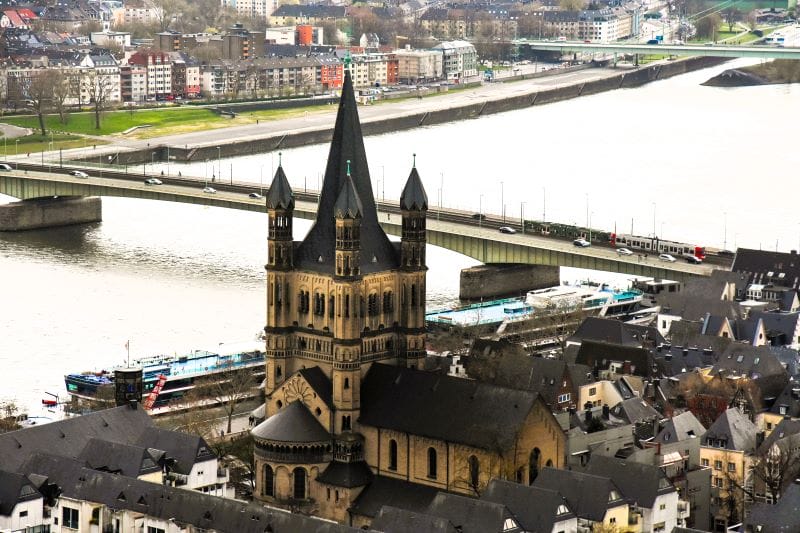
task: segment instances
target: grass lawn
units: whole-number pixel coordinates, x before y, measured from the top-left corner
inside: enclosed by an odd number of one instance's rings
[[[9,155],[39,152],[51,150],[50,144],[52,139],[52,148],[53,150],[83,147],[89,144],[99,145],[106,144],[101,141],[88,140],[74,135],[58,134],[43,136],[39,134],[33,134],[28,136],[15,139],[4,139],[3,148],[3,153]]]
[[[60,122],[58,115],[46,115],[46,126],[54,131],[91,135],[107,135],[118,134],[134,126],[149,125],[153,127],[137,130],[130,137],[149,137],[173,133],[178,133],[254,123],[258,120],[270,120],[290,117],[329,108],[326,106],[245,112],[234,118],[223,117],[214,113],[209,109],[185,106],[176,108],[108,111],[101,117],[101,129],[95,129],[94,114],[90,112],[70,113],[66,125]],[[3,122],[36,130],[38,123],[37,116],[5,116]]]

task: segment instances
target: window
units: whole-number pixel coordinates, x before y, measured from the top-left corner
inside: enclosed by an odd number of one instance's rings
[[[596,387],[593,387],[589,389],[589,395],[592,396],[596,395]]]
[[[274,473],[272,467],[269,465],[264,465],[263,471],[264,473],[263,481],[264,479],[263,488],[263,495],[270,496],[274,497]]]
[[[720,460],[715,460],[714,463],[714,469],[717,470],[721,470],[722,468],[722,461]]]
[[[151,526],[148,526],[147,531],[147,533],[165,533],[165,531],[164,529]]]
[[[28,515],[28,511],[26,510],[24,510],[19,512],[19,517],[22,518],[27,517]]]
[[[709,465],[709,459],[702,459],[701,464],[702,462],[702,466],[708,467]]]
[[[732,462],[728,462],[728,472],[734,472],[736,471],[736,467],[735,463]]]
[[[74,509],[67,507],[62,507],[62,525],[67,528],[75,529],[79,529],[79,513],[78,509]]]
[[[345,389],[349,389],[350,387],[350,385],[349,378],[345,377],[344,379],[344,383],[343,388]]]
[[[389,443],[389,463],[388,468],[391,470],[397,470],[397,442],[392,438]]]
[[[722,488],[723,484],[723,481],[721,477],[715,477],[714,479],[714,483],[715,487],[720,488]]]
[[[293,470],[293,489],[294,487],[293,495],[295,499],[305,499],[306,495],[306,471],[302,468],[298,467]]]
[[[571,393],[565,393],[567,394],[562,394],[558,396],[558,403],[562,403],[569,402],[571,398]]]
[[[479,479],[480,471],[479,460],[475,455],[471,455],[468,460],[469,466],[470,486],[477,492],[479,485]]]
[[[666,504],[662,503],[661,505],[660,503],[659,510],[665,510],[666,508]]]
[[[351,416],[347,415],[346,416],[342,416],[342,431],[349,431],[351,428]]]
[[[428,449],[428,477],[436,479],[437,475],[437,451],[432,447]]]

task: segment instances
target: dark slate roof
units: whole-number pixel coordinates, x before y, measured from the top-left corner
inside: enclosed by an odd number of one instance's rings
[[[704,435],[701,444],[706,446],[721,447],[716,444],[720,440],[724,441],[723,448],[731,450],[735,450],[749,452],[753,452],[755,448],[755,436],[758,430],[756,426],[744,415],[736,408],[729,408],[721,414]],[[712,440],[711,444],[707,443]]]
[[[786,488],[778,502],[774,505],[759,503],[752,504],[749,515],[745,518],[745,525],[752,527],[751,531],[759,531],[763,533],[795,533],[800,530],[800,484],[794,482]],[[755,528],[760,525],[760,529]]]
[[[624,323],[618,320],[596,317],[587,317],[568,341],[577,342],[587,340],[600,341],[615,344],[621,344],[627,346],[641,347],[645,343],[656,345],[665,341],[656,327]]]
[[[373,474],[369,467],[364,460],[352,463],[344,463],[335,461],[330,463],[323,473],[316,479],[320,482],[330,485],[348,488],[365,486],[372,480]]]
[[[173,519],[177,522],[194,525],[197,529],[222,533],[264,533],[268,527],[274,532],[291,531],[318,533],[354,532],[359,530],[334,523],[231,499],[212,496],[196,491],[182,489],[84,468],[79,462],[50,455],[37,453],[26,461],[24,468],[28,471],[45,476],[63,490],[63,496],[78,500],[85,500],[102,504],[114,509],[124,509],[165,520]]]
[[[34,426],[11,432],[0,434],[0,469],[12,472],[19,472],[19,468],[27,457],[39,451],[51,452],[63,457],[76,458],[84,448],[89,439],[95,437],[113,442],[135,444],[146,431],[152,428],[152,422],[147,412],[140,408],[134,410],[126,405],[47,424]]]
[[[378,514],[372,522],[369,529],[386,533],[459,533],[459,530],[447,519],[422,513],[420,513],[389,506],[385,506],[380,509]]]
[[[777,444],[781,451],[791,450],[788,454],[794,454],[800,442],[800,420],[782,419],[773,429],[756,451],[759,456],[764,457],[766,453],[773,445]]]
[[[330,441],[331,436],[314,416],[308,410],[304,403],[300,400],[296,400],[254,428],[250,433],[256,438],[273,441],[289,443],[312,443]]]
[[[669,376],[674,376],[691,371],[696,368],[706,368],[711,367],[719,360],[721,353],[712,348],[707,348],[702,346],[694,345],[679,346],[674,344],[658,346],[654,354],[654,358],[664,375]]]
[[[771,413],[787,415],[794,418],[800,417],[800,383],[794,380],[790,380],[787,384],[779,396],[778,396],[770,409]],[[785,407],[784,412],[780,412],[782,407]]]
[[[694,438],[700,439],[707,431],[690,410],[684,412],[674,416],[665,422],[662,429],[655,438],[655,441],[665,444],[677,442]]]
[[[766,284],[772,283],[796,289],[800,288],[800,257],[795,253],[787,253],[739,248],[736,253],[731,270],[748,274],[750,283]]]
[[[412,483],[404,480],[381,476],[375,476],[371,483],[359,494],[350,509],[351,514],[372,517],[376,516],[381,508],[386,505],[410,511],[424,513],[428,506],[438,493],[438,489],[430,486]]]
[[[603,521],[607,510],[611,507],[623,503],[621,492],[609,478],[573,471],[544,467],[534,482],[533,486],[556,491],[567,499],[570,508],[580,518],[596,521]],[[617,500],[609,501],[612,490],[617,491],[621,497]]]
[[[294,205],[294,197],[293,192],[281,164],[276,171],[268,191],[266,201],[266,205],[268,209],[293,209]]]
[[[676,492],[676,488],[670,482],[664,473],[658,466],[622,460],[612,457],[606,457],[595,454],[585,468],[585,472],[594,475],[611,479],[616,486],[621,490],[624,497],[642,507],[647,508],[652,508],[657,497],[661,495]]]
[[[0,470],[0,515],[10,517],[12,514],[16,505],[23,502],[41,498],[43,497],[36,489],[32,483],[23,475]]]
[[[415,165],[411,171],[403,190],[400,199],[400,208],[406,210],[427,210],[428,206],[427,196]]]
[[[630,374],[646,377],[652,373],[652,357],[646,348],[640,348],[629,345],[617,344],[584,340],[576,356],[576,363],[588,366],[593,369],[606,370],[612,361],[619,362],[630,362]]]
[[[318,18],[342,18],[346,16],[346,6],[318,5],[293,5],[285,4],[280,6],[273,12],[271,16],[276,17],[297,17],[301,18],[305,17]]]
[[[317,395],[329,408],[333,408],[332,395],[332,385],[330,380],[318,366],[313,366],[315,367],[300,369],[298,372],[309,385],[315,391]]]
[[[445,518],[455,525],[458,530],[464,533],[510,533],[522,531],[519,527],[513,528],[506,528],[506,519],[513,519],[516,523],[516,519],[506,506],[502,504],[484,500],[478,500],[464,496],[441,492],[439,492],[429,506],[427,512],[428,514]]]
[[[552,531],[555,523],[575,517],[573,512],[558,514],[558,508],[562,505],[569,508],[567,501],[556,491],[540,487],[524,485],[503,480],[493,479],[481,495],[480,499],[505,505],[516,517],[521,527],[527,531]]]
[[[702,297],[693,292],[684,292],[677,293],[662,293],[656,297],[656,303],[661,306],[660,314],[679,316],[686,320],[694,321],[703,320],[708,313],[725,318],[738,318],[742,314],[738,303],[727,300],[721,300],[721,296],[711,297]]]
[[[399,262],[396,250],[378,223],[370,176],[350,72],[345,70],[345,78],[318,207],[316,220],[303,241],[296,249],[295,264],[298,269],[333,275],[335,265],[335,232],[334,205],[345,181],[348,159],[355,188],[362,205],[360,272],[366,274],[398,268]]]
[[[484,383],[383,364],[373,364],[364,379],[361,390],[361,410],[360,423],[375,427],[392,429],[426,437],[474,446],[486,450],[508,449],[513,443],[526,418],[539,396],[526,391],[520,391]]]
[[[732,343],[719,358],[713,368],[714,372],[722,370],[739,375],[744,375],[756,379],[771,376],[785,376],[788,381],[788,374],[781,363],[768,347],[764,346],[756,347],[739,343]]]
[[[157,458],[152,455],[148,449],[143,447],[111,442],[96,438],[91,438],[76,459],[93,469],[105,471],[135,478],[141,475],[159,471],[160,467],[157,463]]]
[[[344,219],[348,218],[351,219],[360,218],[363,213],[363,206],[355,187],[352,177],[349,173],[345,179],[338,196],[334,205],[334,217]]]
[[[791,313],[781,313],[757,311],[753,311],[748,318],[751,320],[761,320],[767,332],[768,338],[783,338],[783,344],[793,344],[795,340],[794,336],[800,317],[800,313],[795,312]]]
[[[200,436],[155,427],[152,426],[144,429],[137,439],[133,444],[149,448],[151,453],[155,450],[163,450],[166,456],[175,460],[173,471],[183,474],[189,474],[193,465],[197,463],[217,459],[207,442]]]
[[[616,405],[611,410],[611,414],[618,418],[625,420],[630,423],[634,423],[646,420],[659,419],[663,416],[645,401],[641,398],[637,397],[633,397],[622,401]]]

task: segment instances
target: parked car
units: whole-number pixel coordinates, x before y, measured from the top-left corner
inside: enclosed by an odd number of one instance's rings
[[[500,233],[509,234],[515,234],[516,232],[517,231],[513,228],[508,226],[502,226],[498,229]]]
[[[217,191],[214,188],[206,186],[203,190],[204,193],[212,194],[216,194]]]
[[[248,197],[254,199],[260,199],[264,197],[259,193],[253,192],[252,192],[248,194]]]
[[[4,163],[0,163],[0,171],[11,171],[12,169],[11,165]]]
[[[145,185],[162,185],[163,183],[162,181],[156,178],[149,178],[144,180]]]
[[[688,263],[695,264],[701,264],[703,260],[694,255],[689,253],[687,253],[682,256]]]
[[[617,251],[618,255],[627,256],[634,255],[632,251],[627,248],[618,248]]]
[[[71,170],[73,171],[69,171],[69,175],[76,177],[85,178],[89,178],[89,175],[85,172],[78,170]]]
[[[658,256],[659,260],[670,262],[675,262],[676,258],[673,256],[669,254],[661,254]]]
[[[573,245],[580,247],[587,247],[592,246],[590,242],[582,238],[578,238],[573,241]]]

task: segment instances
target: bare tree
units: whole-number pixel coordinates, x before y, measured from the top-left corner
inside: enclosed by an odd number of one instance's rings
[[[196,401],[216,403],[222,407],[227,417],[227,432],[231,433],[232,419],[236,408],[236,404],[252,395],[256,386],[256,382],[252,372],[247,369],[237,369],[231,365],[219,372],[195,382],[195,386],[191,393],[191,398]]]
[[[698,36],[708,38],[715,41],[717,36],[718,29],[722,22],[721,16],[717,13],[712,13],[702,17],[695,21],[695,25]]]
[[[52,95],[53,106],[58,114],[61,124],[66,124],[67,120],[66,106],[66,102],[73,94],[73,84],[67,75],[61,70],[53,70],[54,76],[53,80]]]
[[[85,77],[84,82],[86,88],[95,114],[95,128],[99,130],[101,127],[101,117],[103,112],[108,106],[110,100],[114,92],[115,84],[114,82],[119,80],[118,74],[115,81],[114,75],[100,72],[96,69],[92,69]]]
[[[24,91],[27,98],[29,107],[34,111],[38,118],[40,128],[42,136],[46,136],[47,132],[44,115],[48,112],[52,104],[54,79],[55,71],[49,69],[32,73],[26,80]]]
[[[0,433],[4,433],[9,431],[13,431],[20,428],[17,417],[19,413],[18,407],[14,401],[2,401],[0,404]]]
[[[155,0],[153,3],[158,12],[156,16],[160,30],[161,31],[166,31],[172,23],[178,16],[182,12],[187,8],[187,4],[182,0]]]

